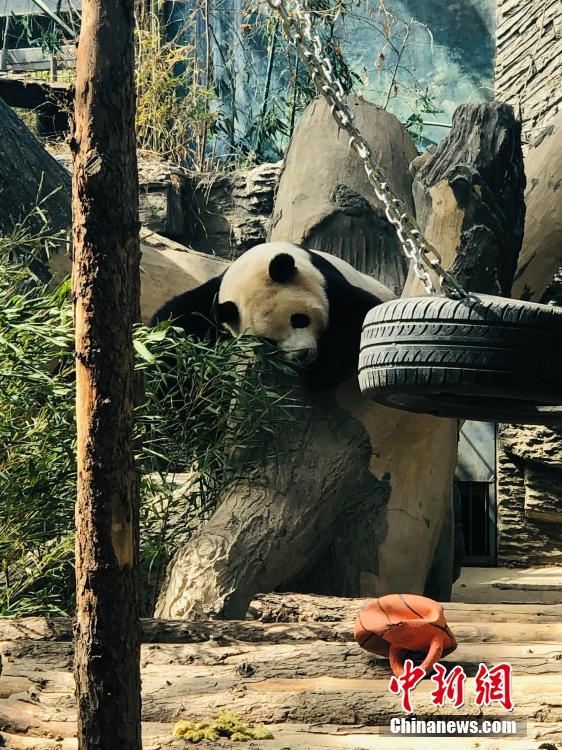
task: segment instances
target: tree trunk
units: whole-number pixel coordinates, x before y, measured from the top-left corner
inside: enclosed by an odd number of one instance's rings
[[[39,201],[43,201],[42,207],[49,217],[52,228],[56,230],[69,228],[71,221],[71,215],[69,198],[70,188],[70,177],[64,168],[48,153],[20,119],[0,97],[0,233],[8,233],[13,224],[21,219],[35,207]]]
[[[457,422],[389,409],[361,397],[355,376],[337,388],[321,395],[302,392],[304,415],[291,434],[274,438],[282,454],[275,464],[256,471],[250,482],[230,488],[211,520],[172,560],[157,608],[157,615],[169,617],[242,616],[256,591],[295,590],[347,595],[379,595],[393,591],[423,592],[437,547],[451,569],[452,556],[440,539],[452,502],[452,484],[456,460]],[[433,209],[422,214],[423,226],[452,263],[457,245],[463,249],[463,281],[476,290],[498,277],[508,287],[521,237],[523,209],[523,178],[518,126],[507,106],[481,105],[459,109],[450,136],[417,174],[422,195],[446,195],[448,200],[434,200]],[[302,174],[316,174],[319,156],[313,148],[318,128],[308,128],[306,112],[291,144],[277,200],[272,239],[305,239],[309,246],[318,247],[315,228],[325,242],[326,217],[319,221],[294,210],[294,193],[282,187],[302,185]],[[354,156],[340,149],[340,135],[334,125],[321,129],[323,159],[329,154],[333,172],[324,166],[322,191],[326,195],[351,192],[341,181],[341,159],[349,159],[348,175],[360,169]],[[453,189],[459,173],[473,186],[472,194],[456,197]],[[372,200],[368,185],[355,185],[357,200]],[[287,210],[290,214],[291,234],[278,234]],[[350,230],[337,205],[334,214],[342,232]],[[376,132],[370,142],[375,154],[381,152]],[[416,283],[410,280],[403,294],[417,292]],[[480,261],[486,265],[487,275],[480,275]],[[329,108],[323,107],[325,119],[330,117]],[[313,118],[321,111],[313,104]],[[334,247],[329,243],[321,247],[329,251]]]
[[[140,389],[134,370],[132,326],[140,317],[138,194],[134,120],[135,110],[133,75],[133,0],[106,3],[101,0],[87,0],[82,5],[82,26],[77,62],[73,192],[73,220],[74,249],[73,286],[76,325],[77,433],[78,485],[76,512],[76,645],[75,668],[79,750],[138,750],[140,746],[140,667],[137,580],[138,526],[138,479],[133,456],[133,408]]]

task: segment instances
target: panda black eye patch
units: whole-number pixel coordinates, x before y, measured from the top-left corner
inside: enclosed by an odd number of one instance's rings
[[[309,326],[311,321],[309,316],[305,314],[298,313],[291,316],[291,324],[293,328],[305,328]]]

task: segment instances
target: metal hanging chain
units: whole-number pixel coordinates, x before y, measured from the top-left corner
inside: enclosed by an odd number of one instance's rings
[[[469,296],[451,272],[442,266],[441,255],[425,240],[419,227],[402,202],[392,191],[384,172],[376,162],[365,139],[354,123],[354,117],[345,99],[345,93],[341,83],[335,76],[331,62],[324,52],[319,35],[313,29],[310,14],[304,10],[299,0],[293,0],[290,12],[284,0],[267,0],[268,4],[281,18],[287,39],[294,46],[310,73],[318,90],[330,104],[332,115],[339,127],[346,131],[350,137],[349,146],[360,158],[377,198],[383,205],[387,219],[394,226],[401,247],[406,257],[412,261],[415,274],[422,282],[428,294],[435,294],[437,290],[430,275],[433,271],[439,278],[439,287],[447,296],[460,298]]]

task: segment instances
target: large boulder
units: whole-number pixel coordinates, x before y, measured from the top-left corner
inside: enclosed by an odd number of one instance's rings
[[[275,202],[270,235],[271,239],[292,241],[305,247],[328,252],[350,263],[359,270],[376,278],[399,294],[403,287],[409,265],[400,250],[396,236],[373,192],[362,165],[356,157],[350,155],[347,134],[336,127],[327,104],[322,98],[311,103],[304,113],[295,132],[288,151]],[[395,116],[358,97],[348,97],[356,122],[386,173],[391,186],[410,211],[414,211],[412,195],[412,179],[408,170],[409,164],[418,154],[411,136]]]
[[[560,239],[562,235],[562,110],[553,119],[541,135],[529,148],[525,157],[525,171],[527,179],[526,201],[527,213],[524,240],[513,285],[513,297],[539,301],[558,270],[562,265],[562,243]]]
[[[147,324],[156,311],[168,300],[198,286],[214,276],[220,275],[228,267],[228,261],[208,254],[195,251],[148,230],[141,229],[141,310],[142,322]],[[60,282],[71,273],[71,259],[64,251],[50,257],[50,267],[56,282]]]

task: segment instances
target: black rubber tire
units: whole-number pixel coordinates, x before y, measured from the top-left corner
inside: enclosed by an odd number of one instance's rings
[[[546,424],[562,423],[562,308],[478,294],[462,300],[449,299],[443,296],[429,296],[394,300],[380,305],[369,312],[364,323],[359,362],[359,381],[362,392],[377,401],[392,407],[446,417],[513,423]]]

